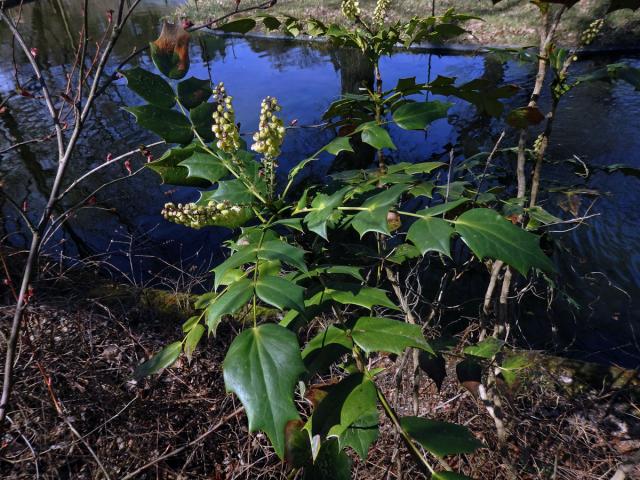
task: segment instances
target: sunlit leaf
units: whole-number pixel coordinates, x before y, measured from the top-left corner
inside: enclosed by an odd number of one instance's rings
[[[278,456],[283,459],[285,447],[285,428],[288,422],[300,419],[294,403],[294,389],[298,379],[305,369],[300,354],[298,342],[295,334],[286,328],[273,324],[265,324],[244,331],[233,340],[223,363],[223,372],[226,390],[236,394],[245,408],[249,422],[249,430],[253,432],[261,430],[267,434]]]
[[[361,138],[363,142],[368,144],[379,150],[387,148],[393,150],[397,149],[388,132],[384,128],[373,123],[369,123],[364,125],[361,131]]]
[[[483,340],[475,345],[468,346],[464,348],[464,353],[477,357],[488,359],[493,358],[500,350],[504,344],[504,342],[494,337],[488,337]]]
[[[540,248],[538,244],[538,237],[514,225],[491,209],[478,208],[470,210],[462,214],[455,222],[455,228],[457,232],[477,257],[481,259],[488,258],[499,259],[512,266],[522,274],[526,276],[531,268],[537,268],[548,273],[554,270],[553,264]]]
[[[357,321],[352,329],[351,334],[354,342],[367,353],[378,351],[400,354],[407,348],[412,347],[434,353],[424,337],[420,326],[400,321],[390,319],[373,317],[361,317]]]
[[[390,235],[387,219],[390,208],[397,203],[398,199],[409,187],[408,185],[398,184],[369,198],[361,205],[365,210],[358,212],[353,218],[351,225],[358,232],[361,238],[366,232],[376,232]]]
[[[219,324],[224,315],[230,315],[235,313],[243,307],[246,306],[253,296],[253,285],[251,280],[245,278],[231,284],[226,291],[214,299],[208,306],[206,310],[206,322],[210,334],[215,335]]]
[[[229,173],[219,159],[206,152],[196,150],[196,151],[187,158],[179,163],[180,166],[188,169],[188,176],[193,179],[193,177],[203,179],[211,183],[215,183]]]
[[[378,412],[372,412],[363,415],[349,426],[339,437],[339,443],[341,448],[349,446],[359,455],[362,460],[366,460],[371,444],[376,441],[379,435],[378,416]]]
[[[526,106],[524,107],[516,108],[509,113],[506,118],[506,122],[511,126],[515,128],[522,129],[526,128],[530,126],[537,125],[543,121],[545,117],[538,107],[534,106]]]
[[[205,330],[205,326],[199,323],[192,328],[190,330],[185,339],[184,350],[186,356],[189,362],[191,361],[192,355],[200,340]]]
[[[305,309],[304,302],[304,288],[280,277],[274,276],[265,276],[256,281],[256,293],[259,298],[265,302],[282,310],[288,310],[292,309],[303,313]]]
[[[311,210],[305,217],[304,222],[309,230],[314,232],[327,240],[327,233],[326,229],[329,222],[336,209],[342,204],[344,197],[350,188],[346,187],[330,195],[322,194],[317,195],[312,202],[311,206]]]
[[[450,257],[450,246],[451,240],[454,230],[448,222],[439,218],[432,217],[428,217],[423,219],[419,219],[412,224],[407,233],[407,239],[419,248],[422,255],[430,251],[436,251]]]
[[[243,34],[247,33],[253,29],[256,25],[256,21],[250,18],[242,18],[237,20],[231,21],[223,25],[214,27],[218,30],[229,33],[239,33]]]
[[[183,186],[206,187],[210,186],[210,182],[199,178],[193,177],[189,178],[189,169],[178,164],[190,157],[196,152],[203,152],[200,146],[194,143],[185,147],[174,147],[169,149],[158,159],[145,165],[160,175],[164,184]]]

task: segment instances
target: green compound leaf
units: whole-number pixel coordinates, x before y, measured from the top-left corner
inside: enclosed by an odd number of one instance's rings
[[[205,328],[202,324],[198,323],[191,328],[189,332],[185,338],[184,351],[187,358],[190,363],[191,361],[192,355],[200,340],[205,330]]]
[[[431,479],[438,480],[473,480],[469,477],[455,472],[444,471],[442,472],[434,472]]]
[[[399,420],[402,428],[427,451],[437,456],[441,457],[454,454],[471,453],[484,445],[477,440],[467,428],[461,425],[438,421],[417,417],[404,417]]]
[[[153,105],[145,105],[136,107],[128,107],[123,109],[135,116],[137,123],[142,127],[155,133],[168,143],[187,144],[192,141],[193,135],[190,121],[182,114],[174,110],[160,108]]]
[[[376,388],[372,381],[361,373],[355,373],[327,389],[327,394],[315,409],[311,418],[311,433],[329,437],[339,437],[355,422],[364,415],[377,412],[377,395]]]
[[[213,122],[212,115],[217,105],[213,103],[202,103],[190,111],[190,119],[196,132],[203,141],[208,142],[212,141],[214,139],[214,135],[212,131],[212,126]]]
[[[229,270],[237,268],[245,264],[254,262],[258,259],[263,260],[279,260],[306,273],[307,269],[304,259],[305,251],[280,240],[270,240],[265,242],[261,245],[251,245],[239,250],[213,270],[215,274],[215,288],[217,289],[225,274]]]
[[[271,441],[278,456],[283,459],[285,446],[285,427],[289,421],[300,419],[294,403],[294,389],[298,379],[305,369],[300,356],[299,345],[295,334],[289,330],[276,324],[265,324],[244,331],[233,340],[223,363],[223,374],[227,391],[235,393],[239,398],[246,411],[251,432],[261,430],[265,432]]]
[[[464,348],[464,353],[470,355],[477,357],[488,359],[493,358],[501,349],[504,344],[504,342],[494,337],[488,337],[483,340],[475,345],[468,346]]]
[[[387,216],[392,206],[397,203],[398,199],[410,186],[403,184],[398,184],[367,199],[361,207],[366,209],[354,215],[351,225],[359,234],[361,238],[366,232],[375,232],[390,235]]]
[[[527,356],[522,354],[508,354],[503,360],[499,368],[505,381],[509,386],[513,386],[517,379],[519,374],[524,370],[528,368],[531,362]]]
[[[136,67],[131,69],[121,72],[127,79],[127,86],[133,91],[145,100],[154,106],[166,109],[171,109],[175,104],[175,94],[171,86],[160,76],[144,69],[140,67]]]
[[[201,79],[195,77],[191,77],[178,83],[177,90],[178,98],[180,102],[186,109],[190,110],[198,106],[209,99],[212,94],[212,89],[209,80]]]
[[[253,201],[254,197],[244,184],[238,179],[219,181],[217,190],[201,192],[201,196],[197,203],[203,205],[205,205],[209,200],[222,201],[226,200],[233,204],[249,204]]]
[[[250,18],[242,18],[237,20],[229,22],[223,25],[216,27],[216,31],[217,30],[229,33],[238,33],[243,34],[247,33],[253,29],[256,25],[256,21]]]
[[[356,322],[351,332],[352,337],[354,342],[367,353],[378,351],[400,354],[407,348],[412,347],[420,349],[435,354],[425,339],[420,326],[390,319],[373,317],[361,317]]]
[[[253,295],[253,285],[251,280],[245,278],[235,282],[229,286],[227,290],[209,303],[206,310],[206,321],[210,334],[216,335],[217,328],[223,316],[233,314],[245,306],[249,302]]]
[[[164,347],[154,356],[137,367],[134,372],[133,375],[136,380],[139,380],[147,376],[158,372],[172,365],[176,361],[182,350],[182,342],[178,341]]]
[[[373,122],[361,125],[361,138],[363,142],[368,144],[379,150],[386,148],[394,150],[396,149],[396,147],[387,131],[382,127],[377,125]]]
[[[446,117],[449,108],[454,104],[437,101],[429,102],[414,102],[406,103],[395,110],[393,114],[393,121],[400,127],[407,130],[423,130],[432,122],[438,119]]]
[[[465,198],[460,198],[460,199],[440,204],[433,207],[421,210],[415,213],[424,217],[429,217],[438,216],[448,212],[468,202],[469,200]]]
[[[400,309],[388,298],[387,292],[381,289],[373,287],[365,287],[359,284],[353,284],[337,282],[332,282],[332,286],[319,293],[324,300],[332,300],[344,305],[357,305],[369,309],[375,306],[381,306],[396,310]]]
[[[228,174],[228,171],[220,161],[220,160],[208,153],[197,150],[187,158],[179,163],[179,166],[188,168],[188,178],[196,178],[203,179],[213,184]]]
[[[328,144],[323,148],[323,150],[333,155],[337,155],[341,152],[344,151],[351,152],[355,152],[350,144],[350,140],[349,137],[337,137]]]
[[[330,195],[322,194],[317,195],[312,202],[311,207],[312,211],[305,216],[304,222],[309,230],[314,232],[327,240],[327,224],[338,207],[342,204],[344,197],[349,190],[349,186],[342,189]]]
[[[451,258],[450,249],[451,237],[455,231],[448,222],[439,218],[429,217],[428,218],[420,219],[413,223],[407,233],[407,239],[411,241],[420,251],[423,256],[430,251],[436,251]]]
[[[360,456],[361,460],[366,460],[369,449],[371,445],[379,437],[378,416],[377,411],[363,415],[344,431],[344,432],[339,438],[340,449],[349,446]]]
[[[299,312],[304,312],[305,308],[304,301],[304,288],[297,285],[283,278],[275,276],[266,276],[259,279],[256,283],[256,293],[259,298],[265,302],[282,310],[295,310]]]
[[[339,345],[344,347],[350,351],[353,347],[353,342],[344,330],[332,325],[322,331],[311,340],[310,340],[305,348],[302,352],[302,358],[305,359],[312,354],[328,345]]]
[[[347,454],[341,450],[337,440],[333,439],[323,443],[320,447],[318,455],[314,462],[304,468],[303,480],[351,480],[351,461]]]
[[[210,186],[210,182],[196,177],[190,177],[188,168],[178,165],[196,152],[203,152],[200,146],[194,143],[184,147],[174,147],[169,149],[158,159],[145,165],[161,176],[163,184],[182,186],[207,187]]]
[[[517,271],[526,276],[531,268],[537,268],[546,272],[552,272],[554,268],[553,264],[540,248],[538,244],[538,237],[514,225],[490,209],[479,208],[470,210],[462,214],[455,222],[455,229],[467,245],[480,260],[486,257],[501,260],[514,267]]]

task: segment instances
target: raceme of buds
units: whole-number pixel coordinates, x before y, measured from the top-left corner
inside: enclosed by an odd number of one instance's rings
[[[373,24],[379,26],[383,25],[388,8],[392,0],[378,0],[375,7],[373,15]]]
[[[360,9],[359,5],[358,0],[343,0],[341,6],[342,12],[347,18],[352,20],[361,15]]]
[[[590,45],[600,32],[604,24],[604,19],[597,19],[591,23],[587,29],[582,33],[581,38],[581,43],[585,46]]]
[[[221,81],[214,91],[214,98],[218,104],[216,109],[213,114],[213,123],[212,130],[214,135],[217,140],[217,147],[227,153],[233,153],[241,148],[239,131],[235,123],[235,115],[232,103],[233,97],[227,95],[224,85]]]
[[[255,151],[262,154],[268,159],[274,159],[278,157],[281,151],[281,147],[285,133],[285,129],[283,121],[275,115],[282,109],[275,98],[271,97],[267,97],[262,101],[259,125],[259,130],[254,134],[253,138],[254,142],[251,148]]]
[[[210,201],[205,205],[198,205],[194,203],[180,204],[166,203],[161,213],[164,218],[175,223],[198,229],[207,226],[220,225],[232,228],[244,224],[251,216],[251,209],[245,206],[232,205],[229,201],[225,200],[220,202]]]

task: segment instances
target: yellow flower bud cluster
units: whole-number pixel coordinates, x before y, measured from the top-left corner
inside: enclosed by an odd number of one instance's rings
[[[214,135],[217,140],[217,147],[227,153],[232,153],[236,151],[241,147],[239,131],[235,122],[235,115],[232,103],[233,97],[227,95],[224,85],[221,81],[214,91],[214,99],[218,104],[216,109],[213,113],[213,123],[212,130]]]
[[[590,45],[600,32],[604,24],[604,19],[597,19],[591,23],[587,29],[582,33],[581,38],[581,44],[585,46]]]
[[[166,203],[161,213],[164,218],[175,223],[198,229],[206,226],[219,225],[230,227],[230,228],[241,225],[251,217],[250,208],[232,204],[226,200],[221,202],[210,201],[205,205],[198,205],[194,203],[180,204]]]
[[[373,15],[373,24],[377,26],[383,26],[384,22],[388,8],[391,3],[391,0],[378,0],[375,7]]]
[[[349,19],[353,20],[361,14],[359,5],[358,0],[343,0],[341,5],[342,13]]]
[[[282,120],[275,115],[282,109],[275,98],[271,97],[267,97],[262,101],[259,125],[259,129],[253,136],[254,142],[251,149],[262,154],[268,159],[274,159],[278,157],[281,151],[281,147],[284,137],[286,131]]]

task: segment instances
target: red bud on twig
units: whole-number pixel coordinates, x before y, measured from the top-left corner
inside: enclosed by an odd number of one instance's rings
[[[106,11],[106,16],[109,23],[111,23],[113,20],[113,16],[114,10],[112,9],[110,9]]]
[[[28,200],[24,200],[23,204],[22,205],[22,210],[23,212],[27,212],[29,208]]]
[[[113,155],[110,153],[108,153],[106,157],[106,162],[109,162],[113,160]]]
[[[38,54],[38,49],[35,47],[30,48],[30,50],[31,55],[35,58]]]
[[[124,163],[124,166],[130,176],[132,173],[132,168],[130,160],[126,159]]]

